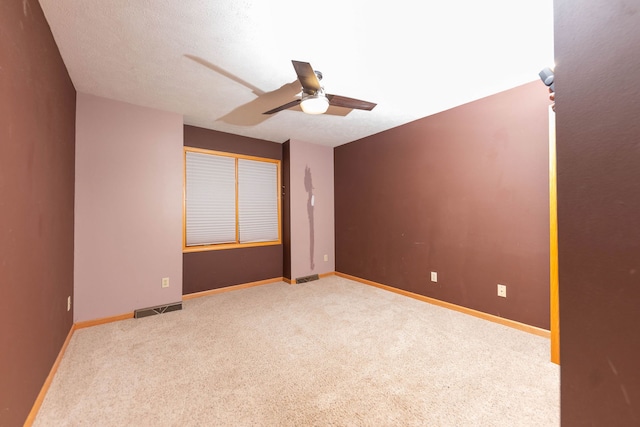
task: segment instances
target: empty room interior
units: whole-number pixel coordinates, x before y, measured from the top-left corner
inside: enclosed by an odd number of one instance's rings
[[[305,5],[292,1],[147,1],[2,0],[0,11],[0,99],[1,279],[0,426],[104,424],[181,425],[640,425],[640,152],[639,54],[640,14],[633,2],[590,0],[409,2],[339,2]],[[538,74],[551,67],[553,87]],[[118,396],[118,403],[90,396]]]

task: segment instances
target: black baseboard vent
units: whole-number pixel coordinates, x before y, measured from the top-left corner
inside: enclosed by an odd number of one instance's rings
[[[310,281],[319,280],[319,278],[318,274],[313,274],[315,275],[306,276],[298,278],[296,278],[296,284],[310,282]]]
[[[154,307],[139,309],[134,311],[134,318],[141,318],[164,313],[175,311],[182,310],[182,302],[172,303],[167,305],[163,305]]]

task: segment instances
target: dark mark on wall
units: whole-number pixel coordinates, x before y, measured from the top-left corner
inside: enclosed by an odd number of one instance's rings
[[[304,181],[305,189],[308,194],[307,204],[307,208],[309,224],[310,240],[310,267],[313,271],[315,266],[314,261],[314,201],[312,175],[309,166],[305,166],[305,174]]]

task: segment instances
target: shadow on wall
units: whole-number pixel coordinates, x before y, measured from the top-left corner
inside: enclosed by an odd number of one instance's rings
[[[310,242],[310,267],[313,271],[315,266],[314,261],[314,200],[312,178],[311,170],[308,165],[305,168],[305,174],[304,181],[305,189],[308,194],[307,205],[308,218],[309,222]]]

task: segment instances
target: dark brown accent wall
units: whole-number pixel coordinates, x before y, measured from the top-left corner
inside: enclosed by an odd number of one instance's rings
[[[282,160],[282,144],[249,137],[221,132],[188,125],[184,125],[184,145],[189,147],[200,148],[232,153],[273,159]]]
[[[183,254],[183,294],[187,294],[220,288],[233,285],[269,279],[283,276],[283,245],[268,246],[189,253]],[[186,146],[253,156],[282,160],[282,144],[236,135],[211,130],[187,125],[184,129],[184,145]]]
[[[542,328],[549,329],[548,94],[544,85],[537,81],[335,148],[335,165],[336,270],[344,273]],[[498,283],[507,285],[507,299],[496,296]],[[430,282],[430,271],[438,272],[438,283]]]
[[[594,0],[555,0],[554,4],[555,26],[558,200],[561,382],[561,421],[563,426],[640,426],[640,54],[640,8],[637,2]]]
[[[283,254],[283,276],[290,280],[292,279],[291,268],[291,210],[290,205],[291,201],[290,192],[291,194],[290,165],[290,142],[288,139],[283,145],[282,178],[282,232]]]
[[[1,426],[19,426],[23,424],[72,326],[72,312],[67,312],[67,297],[73,295],[74,154],[75,140],[75,91],[38,2],[34,1],[4,1],[0,7],[0,300],[0,421]]]

